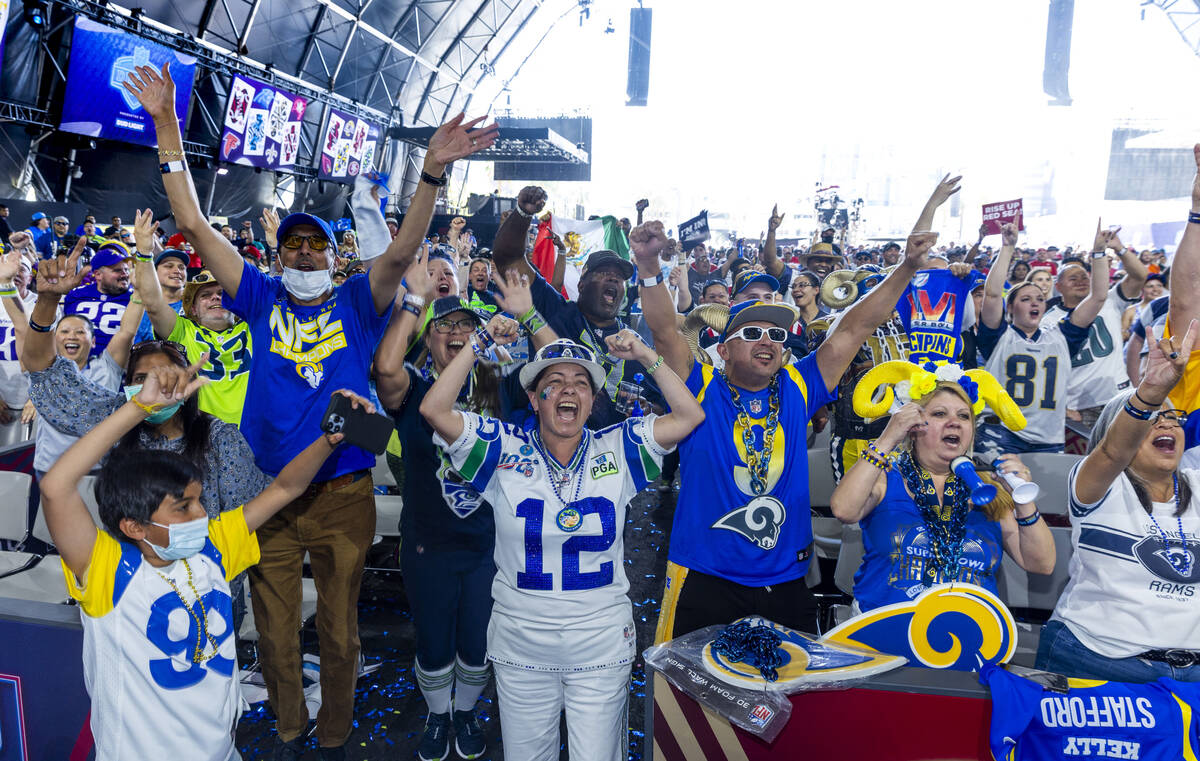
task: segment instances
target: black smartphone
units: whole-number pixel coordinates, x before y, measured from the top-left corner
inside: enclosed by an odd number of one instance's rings
[[[384,454],[394,426],[393,421],[387,416],[380,414],[373,414],[360,407],[354,408],[350,399],[341,394],[334,394],[324,415],[321,427],[326,433],[343,433],[345,442],[377,454]]]

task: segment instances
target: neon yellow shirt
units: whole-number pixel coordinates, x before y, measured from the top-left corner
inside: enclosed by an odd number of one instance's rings
[[[247,322],[241,321],[228,330],[219,333],[199,325],[180,315],[168,339],[184,346],[188,361],[194,363],[207,351],[210,356],[200,371],[201,376],[211,381],[199,390],[198,404],[200,409],[232,425],[240,425],[249,376],[251,353],[251,334]]]

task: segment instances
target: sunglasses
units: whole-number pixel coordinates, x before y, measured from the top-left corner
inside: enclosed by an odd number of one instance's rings
[[[290,234],[285,237],[282,242],[282,246],[289,249],[298,249],[307,241],[310,249],[314,251],[323,251],[327,249],[330,244],[326,237],[319,235],[313,235],[305,236]]]
[[[461,332],[471,332],[475,330],[477,324],[476,320],[470,318],[466,318],[454,321],[445,318],[441,318],[433,321],[433,327],[436,332],[440,334],[449,334],[456,331]]]
[[[596,363],[595,353],[587,347],[567,341],[561,341],[549,344],[539,351],[536,356],[537,360],[560,359],[577,359]]]
[[[782,344],[786,341],[788,333],[785,329],[778,327],[763,328],[759,326],[745,326],[736,332],[731,334],[726,337],[726,341],[739,338],[748,342],[756,342],[762,339],[764,333],[772,343]]]

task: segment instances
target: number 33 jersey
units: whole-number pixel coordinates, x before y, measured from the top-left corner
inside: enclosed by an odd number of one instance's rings
[[[655,415],[633,418],[597,432],[586,430],[562,480],[532,432],[469,412],[460,412],[465,425],[462,435],[450,445],[435,434],[434,443],[443,447],[455,470],[492,504],[496,526],[494,604],[488,644],[491,659],[548,671],[597,668],[631,662],[635,652],[628,584],[624,570],[623,533],[628,502],[644,487],[659,476],[664,451],[652,437]],[[616,627],[616,640],[599,642]]]
[[[84,633],[83,660],[85,682],[92,704],[91,726],[96,743],[96,761],[119,761],[142,758],[175,758],[199,761],[224,761],[239,758],[233,743],[233,726],[241,710],[229,580],[260,559],[257,538],[249,532],[240,507],[209,522],[209,537],[200,553],[158,569],[146,562],[136,544],[118,541],[103,530],[99,530],[82,584],[64,564],[68,593],[80,603]]]

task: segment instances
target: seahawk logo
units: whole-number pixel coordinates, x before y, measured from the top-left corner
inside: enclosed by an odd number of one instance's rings
[[[786,519],[786,511],[780,501],[771,496],[759,496],[742,506],[720,517],[711,527],[730,530],[739,534],[763,550],[772,550],[776,545],[781,527]]]

